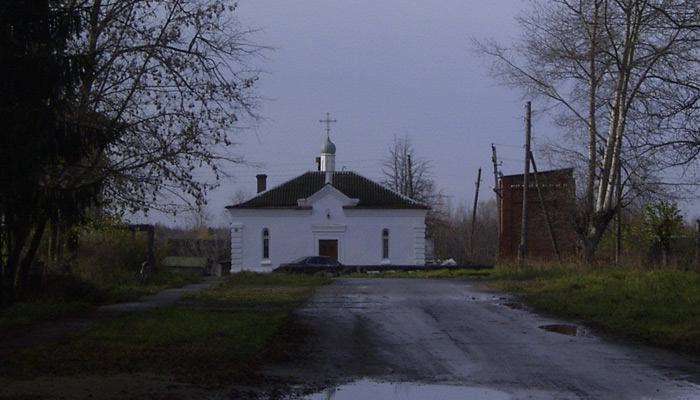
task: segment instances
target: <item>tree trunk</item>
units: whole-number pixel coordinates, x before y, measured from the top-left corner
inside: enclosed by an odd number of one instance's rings
[[[7,257],[3,260],[2,283],[2,306],[8,306],[13,304],[17,301],[16,285],[18,266],[21,261],[21,255],[29,233],[29,229],[22,225],[17,226],[16,220],[8,216],[5,221],[5,235],[3,244],[6,248],[8,252]]]
[[[23,256],[18,265],[18,278],[16,284],[16,300],[24,300],[28,293],[29,285],[29,275],[45,230],[46,224],[46,218],[37,223],[33,235]]]
[[[580,259],[583,263],[591,263],[601,237],[618,209],[616,191],[622,189],[618,183],[621,179],[621,168],[620,168],[622,148],[628,109],[628,98],[631,69],[637,37],[637,22],[638,15],[631,11],[627,15],[627,22],[623,46],[623,54],[619,64],[616,86],[610,112],[611,113],[601,168],[601,172],[594,212],[589,221],[588,228],[583,241],[583,247]]]
[[[669,264],[669,256],[671,251],[670,248],[670,243],[664,243],[662,247],[662,265],[664,268],[668,268]]]
[[[581,264],[589,264],[593,262],[597,247],[607,227],[615,214],[614,210],[606,212],[599,212],[594,214],[589,221],[589,226],[582,241],[581,253],[579,255],[579,260]]]
[[[598,30],[600,14],[600,3],[595,2],[593,16],[594,20],[594,24],[586,24],[586,26],[590,26],[588,35],[589,45],[589,78],[588,83],[589,87],[588,110],[588,160],[585,193],[585,213],[591,214],[594,210],[595,188],[595,183],[597,163],[597,149],[598,135],[596,114],[598,98],[599,78],[596,66],[598,47]]]
[[[33,231],[29,229],[28,222],[19,222],[6,220],[6,229],[3,234],[5,243],[8,253],[2,264],[2,275],[0,285],[0,307],[6,307],[11,305],[22,299],[26,296],[29,274],[38,250],[46,225],[47,219],[43,218],[35,224]]]

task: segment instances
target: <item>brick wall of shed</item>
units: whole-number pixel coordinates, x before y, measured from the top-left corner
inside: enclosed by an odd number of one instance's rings
[[[566,260],[575,258],[577,236],[571,224],[575,205],[575,182],[573,176],[573,169],[563,169],[551,171],[540,172],[538,176],[545,205],[554,229],[555,235],[562,258]],[[501,196],[499,200],[499,261],[506,262],[517,258],[520,241],[522,219],[523,175],[517,175],[505,176],[500,179],[499,188]],[[535,182],[534,174],[530,174],[529,180],[528,199],[529,206],[528,217],[528,230],[526,258],[533,260],[556,260],[554,249],[547,225],[542,201],[540,199]]]

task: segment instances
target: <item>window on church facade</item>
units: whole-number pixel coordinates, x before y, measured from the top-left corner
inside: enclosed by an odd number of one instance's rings
[[[269,246],[270,236],[269,231],[267,228],[262,230],[262,258],[265,259],[269,259]]]
[[[389,257],[389,230],[385,228],[382,232],[382,258],[384,259],[388,259]]]

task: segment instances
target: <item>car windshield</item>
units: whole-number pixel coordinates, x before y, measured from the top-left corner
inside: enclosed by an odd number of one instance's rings
[[[319,257],[319,263],[321,264],[335,266],[335,265],[339,265],[339,262],[335,259],[331,257]]]
[[[303,265],[324,266],[322,265],[329,266],[336,266],[341,265],[336,259],[332,257],[322,256],[305,256],[297,259],[288,264],[297,265]]]

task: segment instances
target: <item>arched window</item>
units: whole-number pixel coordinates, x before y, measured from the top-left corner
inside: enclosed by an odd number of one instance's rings
[[[265,259],[269,259],[269,246],[270,236],[269,229],[265,228],[262,232],[262,258]]]
[[[382,258],[385,259],[389,259],[389,230],[385,228],[382,232]]]

